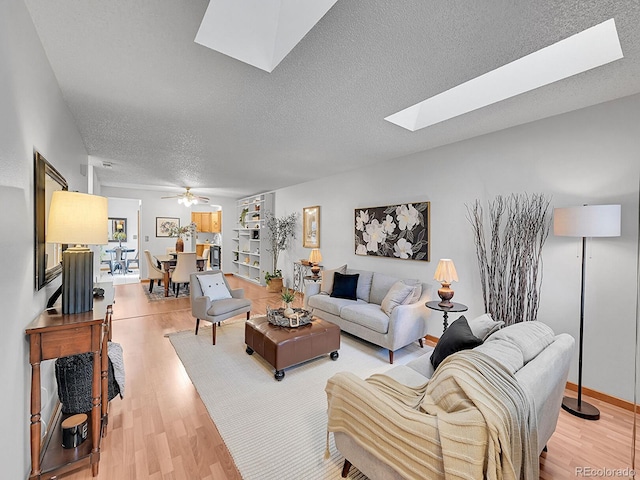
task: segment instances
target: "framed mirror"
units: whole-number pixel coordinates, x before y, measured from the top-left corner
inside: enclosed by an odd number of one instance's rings
[[[47,219],[53,192],[57,190],[68,190],[68,185],[65,179],[39,152],[34,151],[34,224],[35,246],[35,287],[39,290],[62,273],[62,253],[66,245],[46,244]]]
[[[303,208],[303,247],[310,248],[319,248],[320,232],[320,227],[319,223],[320,219],[320,206],[313,206]]]
[[[126,240],[127,230],[126,224],[127,220],[124,218],[111,218],[111,216],[108,220],[108,242],[117,242],[121,240],[123,241]],[[118,238],[114,235],[117,233],[124,233],[124,238]]]

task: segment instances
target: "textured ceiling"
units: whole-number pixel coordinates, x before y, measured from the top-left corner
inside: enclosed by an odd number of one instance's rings
[[[89,154],[96,160],[112,162],[113,169],[96,168],[99,180],[105,185],[163,188],[190,186],[198,193],[238,197],[308,181],[320,173],[334,174],[640,92],[640,2],[633,0],[552,1],[494,0],[490,2],[403,0],[339,0],[271,74],[194,43],[194,39],[208,4],[207,0],[25,0],[64,96],[74,116]],[[383,119],[390,114],[599,23],[614,17],[624,56],[621,60],[412,133]]]

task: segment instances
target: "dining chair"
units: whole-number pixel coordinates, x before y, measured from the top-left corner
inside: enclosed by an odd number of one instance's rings
[[[136,251],[136,254],[134,258],[128,259],[126,261],[126,271],[129,272],[131,264],[135,264],[135,266],[139,268],[139,251]]]
[[[100,261],[100,265],[104,265],[102,264],[108,265],[109,269],[109,274],[113,275],[113,266],[112,253],[110,252],[102,252],[101,255]],[[105,254],[109,256],[105,259]]]
[[[149,293],[151,293],[154,285],[154,281],[157,280],[159,287],[164,277],[164,271],[156,266],[156,263],[153,259],[149,250],[144,250],[145,255],[147,263],[147,275],[150,281]]]
[[[196,272],[197,272],[197,261],[195,252],[178,252],[176,266],[172,273],[171,278],[177,298],[179,294],[180,284],[189,284],[190,280],[190,274]]]
[[[216,345],[216,325],[218,325],[224,320],[246,312],[246,318],[249,319],[252,306],[251,300],[244,298],[244,289],[231,289],[228,284],[224,275],[220,270],[212,270],[204,272],[198,272],[190,274],[190,294],[192,315],[196,318],[195,336],[198,334],[199,324],[201,320],[212,322],[213,331],[212,334],[212,344]],[[208,276],[220,274],[228,292],[221,296],[227,297],[214,300],[204,293],[199,277],[205,282]]]
[[[203,270],[209,270],[209,263],[210,249],[211,248],[207,247],[203,250],[202,256],[204,259],[204,266]]]

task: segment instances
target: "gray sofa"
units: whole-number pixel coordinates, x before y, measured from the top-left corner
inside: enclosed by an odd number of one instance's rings
[[[338,325],[344,331],[389,350],[389,362],[393,364],[393,352],[417,340],[422,347],[422,340],[427,332],[427,321],[428,311],[424,304],[429,298],[431,290],[430,286],[417,280],[404,280],[377,272],[349,269],[345,265],[339,269],[323,272],[323,282],[308,283],[305,287],[304,306],[316,316]],[[357,285],[357,300],[331,297],[331,285],[327,286],[326,277],[336,271],[350,275],[359,274]],[[383,301],[394,285],[400,281],[417,287],[411,298],[391,310],[389,315],[382,310]]]
[[[514,375],[518,383],[533,399],[537,424],[538,436],[537,453],[541,453],[556,427],[574,347],[574,338],[567,334],[554,335],[550,328],[540,322],[525,322],[506,327],[497,331],[485,339],[484,343],[474,349],[484,353],[506,366]],[[362,447],[357,438],[345,432],[334,432],[336,447],[345,458],[344,477],[352,464],[371,479],[398,479],[403,478],[395,469],[381,461],[378,457]],[[429,359],[432,353],[428,353],[404,365],[394,367],[384,374],[404,385],[414,387],[428,382],[435,371]],[[367,398],[363,398],[351,407],[366,415],[371,395],[386,396],[383,392],[372,386],[368,388]],[[384,449],[385,442],[397,442],[398,438],[385,438],[385,429],[372,424],[370,435],[378,437],[379,448]],[[393,424],[395,415],[400,415],[404,406],[398,406],[388,409],[388,420]],[[360,378],[351,380],[360,382]]]

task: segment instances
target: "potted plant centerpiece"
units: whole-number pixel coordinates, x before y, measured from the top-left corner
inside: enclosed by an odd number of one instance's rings
[[[273,261],[273,273],[265,272],[265,280],[267,284],[267,291],[272,292],[282,292],[282,274],[281,270],[277,269],[279,253],[287,249],[290,244],[291,240],[295,239],[296,233],[297,213],[293,213],[279,218],[275,217],[272,212],[266,212],[265,217],[266,227],[269,247],[267,251],[271,252]]]
[[[295,292],[287,288],[282,291],[281,297],[285,305],[284,314],[287,318],[294,314],[294,311],[292,307],[292,303],[295,299]]]
[[[119,230],[113,234],[113,238],[119,242],[119,247],[122,247],[122,241],[126,241],[127,236],[126,233],[121,230]]]
[[[184,252],[184,244],[183,237],[187,239],[196,232],[196,224],[192,222],[184,227],[172,226],[170,230],[170,237],[177,237],[176,244],[176,252]]]

